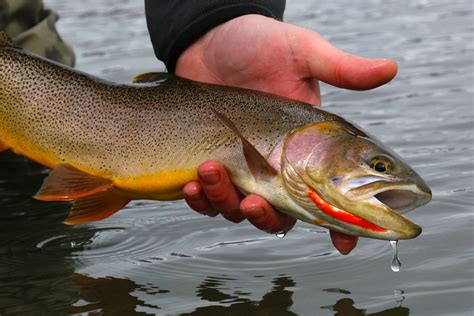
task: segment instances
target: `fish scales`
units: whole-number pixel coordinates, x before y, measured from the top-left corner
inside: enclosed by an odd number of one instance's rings
[[[264,156],[269,154],[275,144],[291,130],[297,126],[327,118],[332,115],[294,101],[273,98],[264,94],[245,90],[198,83],[170,76],[161,83],[125,85],[104,81],[19,51],[15,48],[2,48],[0,52],[1,73],[0,78],[0,140],[18,152],[51,168],[66,162],[86,172],[100,175],[117,182],[134,179],[167,171],[196,169],[201,162],[211,158],[219,159],[229,168],[245,169],[245,164],[238,140],[213,114],[211,109],[224,113],[233,121]],[[185,178],[176,185],[181,186],[191,179]]]

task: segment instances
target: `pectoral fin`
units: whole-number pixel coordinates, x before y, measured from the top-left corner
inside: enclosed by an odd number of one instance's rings
[[[111,181],[103,179],[99,177],[93,176],[83,172],[68,164],[61,164],[52,171],[44,181],[41,187],[34,197],[36,199],[43,201],[72,201],[107,190],[113,187],[113,183]]]
[[[250,171],[254,177],[259,178],[265,180],[276,175],[277,172],[269,163],[259,152],[240,132],[233,122],[225,115],[214,110],[212,110],[215,114],[224,124],[227,127],[234,132],[235,135],[239,137],[242,143],[243,151],[248,167]]]
[[[148,72],[150,73],[145,73],[138,75],[133,78],[133,83],[159,83],[166,80],[175,77],[172,74],[164,72]]]
[[[112,188],[77,200],[73,202],[73,206],[69,215],[63,223],[68,225],[72,225],[102,220],[114,214],[128,204],[130,200],[124,197],[117,192],[117,190]]]

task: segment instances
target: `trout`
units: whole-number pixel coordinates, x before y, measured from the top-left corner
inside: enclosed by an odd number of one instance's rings
[[[119,84],[102,80],[45,59],[14,46],[5,33],[0,34],[0,151],[9,149],[52,169],[34,198],[43,201],[71,201],[73,205],[65,224],[77,224],[104,219],[121,209],[130,201],[139,199],[162,200],[182,199],[182,187],[190,181],[197,180],[197,166],[206,160],[213,159],[223,163],[237,188],[245,195],[252,193],[262,196],[280,211],[303,221],[347,234],[387,240],[411,239],[421,234],[421,227],[404,217],[403,213],[425,204],[431,199],[431,191],[424,181],[396,154],[357,126],[338,116],[301,102],[255,91],[196,82],[165,73],[148,73],[136,77],[133,84]]]

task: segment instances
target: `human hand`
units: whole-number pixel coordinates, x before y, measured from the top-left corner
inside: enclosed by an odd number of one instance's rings
[[[370,89],[385,84],[393,78],[397,71],[396,62],[389,60],[372,60],[345,53],[330,44],[315,32],[258,15],[245,15],[226,22],[212,29],[181,54],[176,65],[176,74],[197,81],[247,88],[271,93],[317,105],[321,104],[319,81],[343,88],[358,90]],[[183,190],[187,202],[196,211],[214,216],[220,212],[228,219],[234,222],[239,222],[246,218],[258,228],[270,232],[287,232],[295,223],[294,219],[277,211],[261,197],[250,195],[243,198],[231,183],[224,167],[216,162],[206,162],[198,168],[200,182],[189,182]],[[331,238],[335,247],[343,254],[347,254],[356,246],[357,237],[331,232]],[[217,181],[208,183],[213,177],[217,177]]]

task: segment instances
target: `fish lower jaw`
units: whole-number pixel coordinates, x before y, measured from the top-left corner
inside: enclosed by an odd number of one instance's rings
[[[363,229],[375,232],[380,233],[386,232],[387,230],[365,219],[358,216],[345,211],[338,208],[324,200],[315,190],[309,189],[308,188],[307,195],[319,209],[331,217],[339,221],[356,226]]]
[[[328,222],[337,229],[329,228],[336,230],[358,236],[386,240],[390,240],[411,239],[417,237],[421,232],[422,228],[405,218],[395,210],[382,203],[374,198],[371,198],[373,208],[371,212],[378,210],[382,213],[374,218],[376,218],[375,222],[368,218],[344,210],[328,202],[315,190],[309,188],[307,192],[308,197],[312,200],[315,206],[329,218]],[[326,227],[329,225],[321,225]]]

